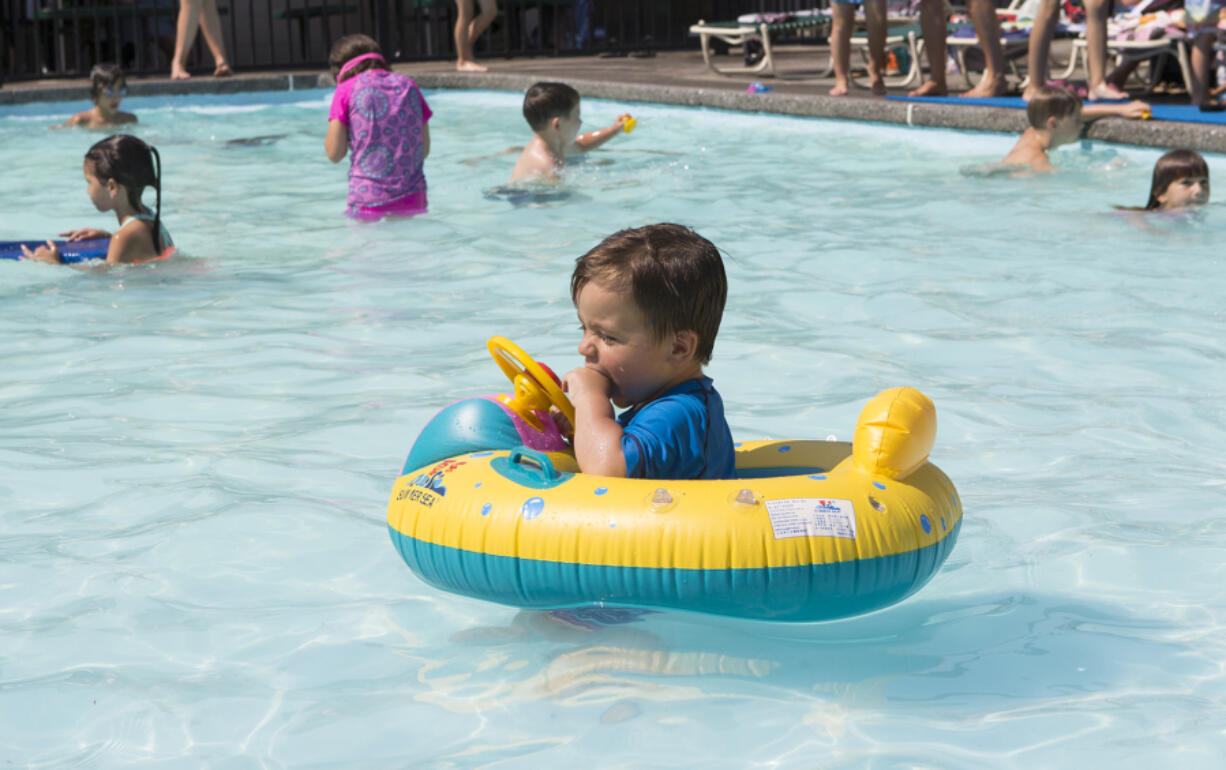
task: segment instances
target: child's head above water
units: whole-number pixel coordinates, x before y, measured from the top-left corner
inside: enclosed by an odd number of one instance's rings
[[[575,89],[566,84],[553,82],[538,82],[529,88],[525,94],[523,105],[523,115],[534,132],[539,133],[551,127],[555,118],[561,123],[573,116],[577,118],[577,109],[580,103],[580,95]]]
[[[1150,195],[1145,208],[1149,210],[1165,210],[1182,208],[1193,205],[1203,205],[1209,201],[1209,171],[1205,159],[1195,151],[1187,149],[1175,149],[1166,153],[1156,162],[1153,172]]]
[[[1035,128],[1045,128],[1049,119],[1053,118],[1057,120],[1080,114],[1082,101],[1074,94],[1063,88],[1048,86],[1040,86],[1027,104],[1027,115],[1030,125]]]
[[[332,73],[338,84],[363,72],[373,69],[387,69],[378,44],[373,38],[363,34],[354,34],[341,37],[335,41],[329,55],[329,62]]]
[[[701,374],[701,366],[710,360],[727,298],[727,280],[718,248],[689,228],[676,224],[659,224],[616,232],[578,259],[571,281],[571,294],[583,325],[582,354],[613,382],[613,399],[620,407],[636,403],[656,392],[661,384],[678,377],[687,379]]]
[[[1074,140],[1080,132],[1082,103],[1078,97],[1065,89],[1051,86],[1041,86],[1035,92],[1027,105],[1027,117],[1031,127],[1037,130],[1050,132],[1060,135],[1058,144],[1064,144]]]
[[[91,99],[97,105],[106,107],[110,111],[116,110],[122,99],[126,94],[126,77],[118,65],[110,63],[103,63],[94,66],[89,74]]]
[[[101,212],[117,208],[117,200],[137,212],[142,211],[141,197],[145,187],[152,186],[156,192],[155,220],[153,229],[156,248],[160,251],[166,245],[159,242],[161,179],[161,161],[156,149],[133,136],[116,133],[96,143],[85,154],[84,169],[88,193],[92,201]]]

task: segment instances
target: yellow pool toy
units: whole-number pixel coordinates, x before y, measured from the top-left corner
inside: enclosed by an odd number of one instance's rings
[[[521,607],[542,608],[613,605],[676,609],[785,621],[829,620],[876,610],[904,599],[932,578],[954,546],[963,513],[953,483],[927,459],[937,430],[933,402],[913,388],[893,388],[871,399],[860,414],[852,443],[806,440],[743,442],[736,451],[737,480],[648,480],[601,477],[580,473],[572,454],[513,445],[522,437],[513,410],[497,397],[464,400],[441,411],[422,433],[392,491],[388,514],[389,533],[405,561],[423,580],[445,590]],[[522,351],[510,356],[497,337],[490,347],[499,361],[532,362]],[[536,394],[535,407],[566,397],[551,386]],[[513,381],[527,368],[506,367]]]

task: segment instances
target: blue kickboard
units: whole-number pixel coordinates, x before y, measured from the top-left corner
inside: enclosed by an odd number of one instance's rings
[[[1152,106],[1153,119],[1167,121],[1215,124],[1226,124],[1226,111],[1216,112],[1204,112],[1194,105],[1171,105],[1160,104]],[[1016,109],[1025,109],[1026,103],[1019,97],[968,98],[953,96],[936,96],[914,97],[898,95],[889,95],[886,99],[898,101],[907,101],[924,103],[998,107]],[[1102,102],[1106,103],[1124,103],[1122,102]]]
[[[59,249],[61,258],[64,263],[77,263],[92,260],[104,260],[108,253],[110,238],[104,238],[71,242],[62,240],[53,241]],[[29,240],[25,241],[0,241],[0,259],[10,259],[15,260],[23,258],[23,252],[20,246],[24,245],[32,251],[47,244],[45,240]]]

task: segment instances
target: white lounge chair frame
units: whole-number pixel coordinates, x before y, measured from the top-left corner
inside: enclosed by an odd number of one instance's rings
[[[1167,57],[1173,57],[1178,62],[1184,86],[1190,93],[1192,83],[1188,50],[1188,40],[1184,38],[1160,38],[1147,41],[1108,41],[1107,46],[1108,53],[1114,56],[1114,63],[1117,67],[1127,62],[1150,60],[1150,81],[1149,86],[1152,90],[1160,71],[1156,65]],[[1068,67],[1055,76],[1059,79],[1066,79],[1072,76],[1078,64],[1088,71],[1088,44],[1083,36],[1073,40],[1073,50]]]
[[[754,74],[761,73],[773,77],[777,75],[774,64],[771,40],[771,23],[764,22],[740,23],[734,27],[730,25],[713,25],[701,20],[689,28],[689,33],[699,35],[704,62],[710,70],[722,75]],[[731,67],[720,67],[713,63],[708,41],[713,37],[732,46],[743,46],[747,41],[760,40],[763,46],[763,58],[753,66]],[[820,28],[823,24],[813,23],[807,27],[813,29]],[[824,25],[829,26],[831,22],[829,16],[824,18]]]

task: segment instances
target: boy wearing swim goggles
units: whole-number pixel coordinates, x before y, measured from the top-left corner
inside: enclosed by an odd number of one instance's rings
[[[126,77],[119,66],[115,64],[105,63],[94,66],[90,73],[91,91],[91,98],[94,104],[94,108],[73,115],[64,125],[87,128],[106,128],[126,124],[136,123],[138,119],[135,115],[118,109],[126,93]]]

